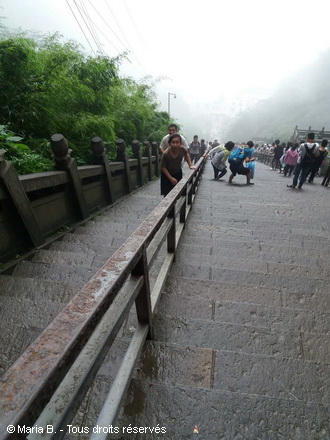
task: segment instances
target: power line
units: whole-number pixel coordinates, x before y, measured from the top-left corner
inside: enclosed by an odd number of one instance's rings
[[[88,0],[89,2],[96,12],[100,17],[108,28],[113,33],[120,43],[124,48],[126,51],[126,48],[122,41],[120,39],[117,35],[111,28],[109,25],[91,2],[92,1]],[[120,51],[117,48],[118,52]]]
[[[136,60],[145,74],[146,76],[147,74],[144,69],[144,68],[140,62],[134,51],[131,46],[122,29],[115,15],[109,5],[107,0],[105,0],[105,2],[113,17],[117,24],[117,25],[121,32],[124,38],[125,39],[130,50],[134,56]]]
[[[94,55],[96,55],[94,50],[87,37],[77,18],[70,5],[68,0],[66,0],[67,3],[74,17],[77,22],[77,23],[86,39]]]
[[[81,7],[77,4],[76,0],[73,0],[83,21],[84,21],[85,25],[89,31],[90,35],[91,33],[92,38],[94,41],[98,49],[102,54],[102,49],[100,49],[96,40],[93,34],[93,33],[89,27],[84,17],[84,16],[81,11]]]
[[[96,31],[95,32],[94,24],[91,19],[86,7],[84,3],[84,0],[80,0],[81,7],[82,7],[85,14],[87,18],[89,23],[90,29],[92,31],[95,38],[96,41],[97,39],[97,46],[99,49],[102,55],[104,55],[104,51],[103,51],[101,43],[98,37],[98,35]]]
[[[122,29],[113,12],[109,5],[107,0],[105,0],[105,2],[113,17],[117,24],[117,25],[121,32],[123,36],[126,41],[127,44],[130,48],[130,45]]]
[[[126,4],[125,0],[123,0],[124,5],[133,24],[144,46],[145,44],[145,43],[140,32],[139,31],[139,30],[132,16],[131,15],[129,10]]]
[[[86,6],[83,4],[83,0],[80,0],[81,5],[77,4],[77,0],[73,0],[74,3],[85,25],[93,39],[97,47],[101,54],[104,54],[98,35],[94,28],[96,28],[103,36],[114,48],[119,54],[120,51],[107,37],[93,21],[90,17],[87,10]],[[87,41],[95,57],[96,56],[95,52],[80,23],[73,11],[69,3],[69,0],[66,1],[68,5]],[[97,14],[98,14],[105,24],[115,36],[124,47],[126,51],[127,49],[118,36],[111,28],[91,2],[88,0],[91,5],[94,9]],[[132,51],[138,63],[146,76],[148,75],[139,61],[133,51]],[[131,60],[126,55],[126,59],[135,67]],[[86,21],[83,15],[84,14],[89,22],[89,25]]]

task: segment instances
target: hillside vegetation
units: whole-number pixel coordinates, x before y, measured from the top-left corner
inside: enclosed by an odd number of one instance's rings
[[[53,133],[62,133],[67,139],[79,164],[88,163],[90,156],[90,142],[92,137],[99,136],[110,146],[109,156],[114,157],[113,147],[116,138],[122,138],[129,144],[133,139],[159,141],[166,132],[169,121],[168,113],[156,111],[158,106],[151,78],[146,77],[143,81],[137,82],[131,78],[118,76],[120,64],[125,54],[116,58],[101,56],[92,57],[84,55],[79,45],[72,41],[62,43],[58,34],[38,39],[19,35],[7,36],[4,30],[0,43],[0,148],[5,148],[10,159],[15,159],[20,172],[27,172],[26,166],[20,167],[29,153],[33,165],[28,167],[29,172],[35,171],[33,163],[41,162],[43,171],[51,166],[49,140]],[[17,139],[21,143],[16,147]]]

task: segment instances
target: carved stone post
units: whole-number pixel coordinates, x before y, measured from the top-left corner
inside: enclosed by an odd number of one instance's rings
[[[137,159],[138,161],[138,167],[139,185],[142,186],[143,186],[144,182],[143,175],[143,169],[142,156],[140,146],[140,142],[137,140],[133,140],[131,145],[133,153],[133,157]]]
[[[17,174],[15,167],[4,159],[5,150],[0,150],[0,179],[9,194],[10,198],[15,206],[19,215],[23,222],[34,246],[39,246],[44,243],[44,237],[42,233],[37,219],[35,215],[29,199],[26,194]]]
[[[155,174],[158,178],[159,176],[159,170],[160,166],[159,159],[159,148],[157,142],[153,141],[152,144],[152,155],[155,156]]]
[[[147,150],[148,164],[148,180],[151,181],[152,181],[153,174],[152,173],[152,159],[151,146],[149,141],[147,140],[145,140],[144,143],[145,149]]]
[[[126,146],[125,141],[122,139],[117,139],[116,143],[117,147],[117,161],[123,161],[125,165],[125,176],[127,187],[128,194],[132,192],[132,186],[131,182],[130,169],[129,160],[127,156],[127,154],[125,150]]]
[[[109,203],[112,204],[115,200],[113,191],[112,186],[112,176],[110,167],[109,160],[105,152],[105,145],[101,137],[94,137],[91,142],[92,152],[92,164],[99,165],[103,165],[105,173],[107,184],[107,192]]]
[[[77,166],[75,160],[71,156],[71,150],[69,150],[67,141],[62,134],[54,134],[51,138],[51,147],[53,152],[53,156],[55,161],[55,168],[58,170],[66,171],[68,175],[72,190],[74,194],[76,203],[77,210],[79,214],[83,219],[87,218],[89,214],[86,202],[83,191],[82,183],[79,175]]]

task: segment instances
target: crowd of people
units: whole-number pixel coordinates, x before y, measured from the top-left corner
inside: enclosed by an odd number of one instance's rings
[[[254,185],[251,181],[254,177],[255,169],[255,153],[265,152],[272,155],[271,170],[277,171],[285,177],[293,175],[292,185],[286,185],[293,189],[302,187],[307,179],[309,183],[313,183],[315,177],[328,153],[328,140],[324,139],[320,145],[314,141],[315,133],[309,133],[305,141],[298,143],[280,143],[279,139],[270,145],[266,144],[260,147],[251,141],[239,144],[229,141],[222,146],[217,140],[206,143],[204,139],[199,140],[198,135],[194,135],[192,140],[189,144],[184,137],[178,133],[178,127],[174,124],[170,124],[168,128],[168,134],[161,140],[160,149],[162,153],[161,164],[161,194],[166,196],[182,177],[182,162],[184,158],[190,169],[195,169],[195,165],[201,157],[205,155],[210,158],[214,173],[214,180],[219,180],[227,174],[227,163],[231,172],[228,183],[232,183],[234,178],[237,174],[246,176],[246,185]],[[322,184],[327,184],[330,178],[330,167],[328,171],[329,176],[326,175]]]
[[[315,176],[318,174],[323,163],[328,154],[328,145],[329,143],[327,139],[323,139],[320,144],[315,141],[315,133],[308,133],[307,138],[299,143],[294,143],[290,142],[280,144],[280,140],[276,140],[272,145],[265,145],[258,151],[264,151],[273,156],[270,169],[276,171],[276,170],[285,177],[290,177],[293,173],[293,180],[292,184],[287,186],[293,189],[301,189],[305,182],[314,183]],[[324,182],[326,182],[328,176],[325,176]],[[330,173],[330,168],[327,172]]]

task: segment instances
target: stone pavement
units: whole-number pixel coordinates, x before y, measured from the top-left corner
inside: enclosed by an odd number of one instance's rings
[[[160,302],[155,322],[155,341],[147,341],[117,424],[122,434],[112,435],[112,439],[202,439],[321,440],[330,439],[329,416],[330,364],[329,343],[329,304],[330,300],[329,269],[330,212],[329,189],[320,186],[320,179],[313,185],[305,185],[301,191],[285,188],[290,181],[258,162],[254,186],[245,186],[245,177],[237,176],[232,186],[227,184],[228,174],[222,182],[214,182],[209,160]],[[136,227],[160,201],[159,182],[154,182],[52,244],[48,250],[39,251],[31,260],[21,262],[11,275],[1,275],[0,367],[5,370],[76,292],[123,242]],[[92,427],[133,329],[135,322],[133,313],[121,330],[121,338],[115,344],[114,357],[107,357],[73,424]],[[166,428],[166,434],[148,430],[145,434],[123,433],[122,427]],[[77,434],[65,438],[84,440],[89,437]],[[196,425],[200,435],[192,433]]]
[[[330,215],[329,190],[321,186],[318,178],[313,186],[306,184],[301,191],[289,189],[285,186],[293,181],[258,163],[256,167],[255,186],[245,186],[245,177],[237,176],[232,186],[228,184],[228,173],[224,181],[214,181],[209,161],[177,252],[176,259],[165,287],[155,323],[156,340],[147,344],[126,398],[117,426],[122,427],[166,427],[166,433],[120,434],[110,438],[123,439],[204,439],[321,440],[330,439],[329,393],[330,389],[329,313],[330,295],[329,273]],[[196,425],[200,435],[192,434]]]

